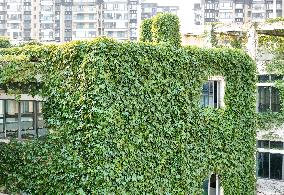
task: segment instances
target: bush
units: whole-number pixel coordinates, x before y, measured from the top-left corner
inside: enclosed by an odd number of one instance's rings
[[[179,17],[173,14],[166,13],[164,14],[159,14],[150,19],[145,19],[142,23],[142,24],[140,28],[140,41],[145,42],[162,43],[166,43],[172,46],[179,47],[181,46],[180,21],[179,23]]]
[[[150,19],[147,19],[143,20],[143,21],[140,28],[140,41],[145,42],[152,42],[152,31],[151,33],[152,25],[152,21],[154,20]]]
[[[177,16],[173,14],[159,14],[153,18],[152,27],[153,41],[156,43],[168,43],[174,46],[181,46],[180,24],[178,16]]]

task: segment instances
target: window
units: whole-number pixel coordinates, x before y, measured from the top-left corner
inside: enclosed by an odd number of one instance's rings
[[[219,108],[220,106],[220,81],[209,81],[203,85],[202,89],[202,93],[200,101],[201,106],[204,107],[210,106],[214,108]]]
[[[32,101],[22,101],[20,102],[21,110],[21,131],[21,138],[27,139],[30,138],[36,137],[36,133],[34,125],[34,102]]]
[[[280,103],[279,90],[276,88],[272,86],[259,86],[258,89],[258,107],[257,105],[258,112],[266,112],[270,110],[273,112],[279,112],[280,110]]]
[[[89,29],[94,29],[95,27],[94,23],[89,23]]]
[[[42,102],[31,100],[20,101],[10,100],[0,100],[0,138],[11,138],[30,139],[42,136],[47,134],[47,130],[44,123],[42,112]]]
[[[284,151],[283,142],[277,141],[273,141],[259,140],[258,143],[257,165],[257,177],[264,178],[279,180],[284,180],[284,168],[283,157]]]
[[[4,126],[4,100],[0,100],[0,138],[3,137],[5,137]]]
[[[273,83],[275,81],[279,80],[283,80],[283,76],[282,75],[270,74],[272,75],[265,74],[263,75],[258,75],[258,82],[261,83]]]
[[[203,182],[203,195],[217,195],[224,194],[220,191],[222,191],[222,189],[220,185],[220,177],[218,175],[214,174],[213,173],[210,177],[210,179],[207,179],[207,180]]]

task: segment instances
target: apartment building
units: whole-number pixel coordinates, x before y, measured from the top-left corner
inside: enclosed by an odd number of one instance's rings
[[[0,36],[7,36],[12,40],[21,41],[36,40],[46,42],[62,42],[74,40],[79,40],[93,38],[97,36],[105,36],[112,37],[119,40],[137,40],[138,34],[138,25],[140,18],[140,7],[139,0],[3,0],[0,3]]]
[[[284,13],[284,7],[283,0],[200,0],[199,2],[194,4],[194,21],[195,25],[201,25],[212,22],[232,23],[259,22],[265,21],[267,19],[271,18],[282,17]]]
[[[156,3],[141,3],[141,18],[142,20],[153,17],[159,13],[169,13],[176,14],[176,16],[179,9],[179,7],[177,6],[161,6]]]

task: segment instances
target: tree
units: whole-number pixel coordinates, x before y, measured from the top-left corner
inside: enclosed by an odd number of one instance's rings
[[[181,46],[180,22],[178,16],[177,15],[166,13],[162,13],[164,14],[159,14],[151,19],[148,19],[143,22],[141,28],[141,36],[140,41],[146,42],[163,43],[167,43],[169,44],[177,47]],[[150,28],[151,25],[151,30]]]

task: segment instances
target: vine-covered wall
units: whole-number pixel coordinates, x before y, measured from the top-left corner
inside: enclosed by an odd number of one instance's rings
[[[126,194],[202,194],[202,183],[213,173],[220,175],[225,195],[246,194],[255,194],[255,137],[256,132],[255,101],[256,65],[250,57],[240,50],[226,49],[202,49],[187,47],[172,47],[168,45],[156,45],[145,43],[121,43],[106,39],[96,39],[92,41],[72,42],[57,46],[28,46],[17,48],[0,50],[1,58],[24,55],[22,63],[11,58],[1,61],[1,83],[6,84],[22,76],[22,71],[29,71],[34,78],[22,78],[21,81],[33,80],[39,77],[42,85],[40,94],[45,100],[44,115],[51,132],[45,141],[36,140],[23,143],[12,142],[11,144],[0,146],[0,184],[5,185],[10,192],[25,192],[33,194],[92,194]],[[199,104],[202,84],[212,75],[224,76],[226,82],[225,107],[219,109],[201,108]]]
[[[284,75],[284,65],[283,61],[284,47],[284,38],[281,36],[273,35],[273,33],[277,33],[275,29],[275,31],[271,31],[271,35],[265,34],[258,35],[259,55],[269,55],[273,54],[272,59],[266,62],[265,66],[265,70],[266,70],[268,74]],[[278,128],[284,124],[284,84],[283,80],[276,81],[274,86],[279,90],[279,95],[281,106],[280,112],[276,112],[258,113],[259,129],[268,131],[268,137],[266,138],[273,140],[275,137],[269,137],[270,134],[269,131],[275,128]],[[269,21],[269,22],[273,23],[273,20]],[[265,56],[261,57],[265,59]],[[279,20],[278,18],[276,22]]]

